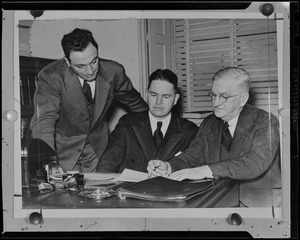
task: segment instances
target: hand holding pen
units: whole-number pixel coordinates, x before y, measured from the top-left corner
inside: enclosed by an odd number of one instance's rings
[[[152,176],[162,176],[167,175],[168,171],[168,165],[167,163],[160,160],[150,160],[148,163],[147,172],[148,170],[149,178]]]

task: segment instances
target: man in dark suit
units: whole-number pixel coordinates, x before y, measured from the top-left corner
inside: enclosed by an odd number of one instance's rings
[[[56,151],[57,157],[56,161],[52,166],[54,170],[50,172],[77,170],[81,172],[91,172],[95,171],[100,157],[103,153],[107,145],[109,133],[106,116],[111,105],[114,99],[125,105],[129,110],[135,112],[144,111],[149,108],[146,103],[141,97],[140,93],[135,89],[126,74],[123,66],[115,61],[99,58],[98,53],[98,45],[89,30],[81,29],[76,28],[71,32],[63,36],[61,43],[64,51],[65,57],[50,64],[40,71],[38,78],[38,85],[34,97],[35,111],[30,124],[33,138],[41,139]]]
[[[203,120],[199,128],[198,133],[188,149],[179,156],[172,159],[167,163],[157,160],[152,160],[149,162],[148,169],[149,174],[158,175],[168,175],[172,179],[178,180],[189,179],[218,178],[228,177],[233,179],[240,180],[239,188],[240,204],[247,206],[263,207],[268,206],[279,206],[281,203],[281,195],[280,150],[279,124],[277,118],[271,114],[264,111],[253,106],[246,104],[249,98],[250,82],[250,76],[244,69],[235,67],[228,67],[218,71],[213,78],[212,90],[208,93],[212,100],[214,113]],[[225,128],[228,123],[229,128]]]
[[[170,112],[179,99],[179,94],[177,88],[178,80],[176,74],[167,69],[159,69],[150,74],[147,92],[147,102],[149,107],[149,111],[138,113],[130,113],[122,117],[110,137],[108,146],[105,151],[100,160],[97,169],[98,172],[121,172],[126,168],[143,172],[147,172],[147,164],[150,159],[156,159],[168,160],[175,156],[173,155],[179,154],[187,148],[194,137],[198,129],[197,125]]]

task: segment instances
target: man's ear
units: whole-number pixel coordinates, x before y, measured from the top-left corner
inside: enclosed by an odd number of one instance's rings
[[[249,93],[243,93],[241,97],[241,106],[243,107],[247,102],[249,98]]]
[[[68,66],[70,67],[70,63],[68,59],[65,57],[64,58]]]
[[[177,92],[175,95],[174,107],[176,105],[178,100],[180,96],[179,92],[178,94]]]
[[[145,100],[148,104],[148,93],[149,93],[148,89],[149,88],[145,89]]]

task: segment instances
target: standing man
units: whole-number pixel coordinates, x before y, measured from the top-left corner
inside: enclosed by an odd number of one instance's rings
[[[125,105],[130,111],[139,112],[148,109],[147,105],[141,97],[140,93],[135,89],[126,74],[123,66],[115,61],[99,58],[98,53],[98,45],[89,30],[81,29],[76,28],[71,32],[63,36],[61,43],[65,57],[50,64],[40,71],[38,78],[38,85],[34,97],[35,112],[32,118],[30,126],[32,131],[33,138],[37,138],[43,140],[52,148],[56,151],[57,156],[56,163],[53,168],[54,172],[61,168],[63,171],[74,170],[78,170],[81,172],[91,172],[95,171],[99,160],[107,145],[109,133],[106,117],[108,111],[114,99]]]
[[[157,159],[168,160],[186,149],[194,138],[198,128],[197,125],[172,113],[171,110],[176,104],[179,98],[179,94],[177,89],[178,79],[175,73],[167,69],[159,69],[150,74],[147,92],[147,102],[150,110],[138,113],[130,113],[123,116],[110,136],[109,144],[99,162],[97,169],[98,172],[121,172],[126,168],[143,172],[147,172],[147,164],[150,159]]]
[[[281,187],[280,158],[279,153],[280,147],[279,126],[277,118],[269,113],[250,105],[246,104],[249,98],[250,82],[250,76],[244,69],[236,67],[228,67],[218,71],[213,78],[212,90],[209,92],[212,102],[214,113],[202,121],[195,139],[187,150],[179,156],[172,159],[167,163],[157,160],[152,160],[149,162],[148,169],[149,174],[158,175],[168,175],[172,179],[178,180],[189,179],[218,178],[229,178],[240,180],[239,194],[241,206],[252,206],[256,207],[279,206],[281,202]]]

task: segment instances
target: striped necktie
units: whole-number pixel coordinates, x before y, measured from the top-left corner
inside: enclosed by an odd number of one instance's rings
[[[221,143],[223,144],[229,153],[231,145],[232,139],[232,137],[228,127],[228,123],[226,121],[223,126],[222,137]]]
[[[92,100],[92,94],[90,85],[88,84],[86,80],[84,80],[83,86],[82,88],[83,92],[86,97],[88,102],[91,102]]]

